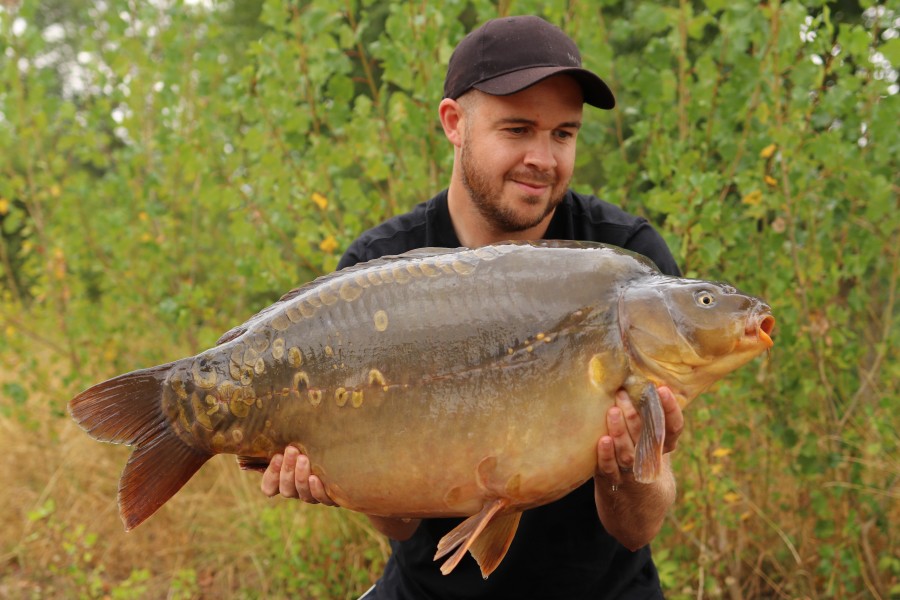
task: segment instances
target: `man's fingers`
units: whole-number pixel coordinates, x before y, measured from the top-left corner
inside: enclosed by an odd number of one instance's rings
[[[632,467],[634,463],[634,458],[635,446],[627,428],[625,416],[621,408],[616,406],[609,409],[607,416],[607,426],[609,437],[612,439],[614,450],[613,462],[617,472],[619,467],[626,468]]]
[[[642,421],[638,411],[628,394],[623,390],[619,390],[616,395],[616,406],[621,409],[626,428],[632,442],[635,443],[640,437],[642,429]]]
[[[615,484],[619,482],[621,477],[619,467],[616,458],[615,443],[613,438],[608,435],[601,438],[598,443],[598,472],[604,476],[611,484]]]
[[[279,476],[279,492],[283,497],[290,498],[303,498],[295,479],[295,470],[299,454],[297,448],[289,447],[285,449]]]
[[[263,475],[261,482],[261,489],[264,494],[269,497],[276,496],[279,492],[279,482],[281,469],[283,458],[282,454],[275,454],[272,458],[266,470]]]
[[[309,460],[305,455],[299,455],[295,462],[295,467],[292,473],[294,487],[296,488],[298,497],[307,503],[316,504],[320,502],[310,490],[310,482],[311,470]]]
[[[307,456],[301,454],[297,448],[290,446],[285,449],[284,454],[277,454],[273,456],[262,478],[261,489],[264,494],[271,497],[279,494],[287,498],[298,498],[310,504],[316,504],[321,503],[330,506],[337,506],[333,499],[329,496],[320,478],[312,474],[310,462]]]
[[[336,504],[327,493],[321,480],[316,475],[311,475],[308,479],[310,492],[313,498],[314,498],[321,503],[328,506],[336,506]]]

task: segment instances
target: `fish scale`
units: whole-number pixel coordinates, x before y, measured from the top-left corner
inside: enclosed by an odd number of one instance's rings
[[[502,243],[478,249],[424,249],[351,267],[302,286],[221,337],[217,346],[193,357],[119,376],[90,388],[70,401],[71,415],[95,438],[136,447],[120,481],[120,512],[129,530],[151,515],[215,453],[237,454],[242,468],[264,469],[273,455],[293,444],[309,457],[311,467],[337,505],[368,514],[392,517],[470,517],[438,544],[438,557],[450,555],[441,570],[448,573],[467,550],[490,572],[502,559],[522,511],[558,499],[592,476],[597,467],[596,444],[606,432],[606,414],[619,388],[627,389],[644,419],[635,462],[636,480],[652,482],[660,472],[664,425],[656,385],[669,385],[683,406],[722,376],[771,347],[772,316],[765,303],[718,283],[666,277],[644,258],[608,245],[572,242]]]

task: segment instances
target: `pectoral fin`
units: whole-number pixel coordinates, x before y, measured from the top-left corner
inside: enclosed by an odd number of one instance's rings
[[[479,513],[468,518],[447,534],[439,541],[434,559],[437,560],[453,552],[441,567],[441,571],[445,576],[454,569],[468,550],[472,553],[481,568],[482,574],[485,579],[501,562],[514,536],[521,513],[514,513],[493,518],[509,503],[506,499],[496,499],[486,504]]]
[[[647,384],[643,389],[641,395],[640,410],[642,422],[642,433],[637,443],[634,470],[635,480],[642,483],[649,483],[654,481],[659,477],[662,467],[662,454],[665,435],[665,418],[660,399],[654,384]]]

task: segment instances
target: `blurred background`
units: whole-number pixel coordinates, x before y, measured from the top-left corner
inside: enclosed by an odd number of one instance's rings
[[[619,100],[615,111],[586,110],[573,186],[644,215],[661,230],[686,275],[724,280],[769,301],[777,318],[776,348],[694,402],[675,456],[680,497],[652,548],[669,598],[900,598],[900,518],[898,264],[900,245],[898,65],[900,61],[900,6],[866,0],[721,0],[560,2],[463,0],[424,3],[383,0],[260,1],[6,0],[0,4],[0,515],[0,598],[356,598],[377,577],[390,548],[358,514],[262,497],[258,474],[239,472],[231,456],[216,457],[147,523],[125,535],[117,513],[115,488],[129,449],[93,442],[66,416],[66,401],[87,386],[117,374],[195,354],[288,290],[334,269],[343,250],[361,231],[432,196],[448,184],[452,153],[436,119],[446,64],[455,43],[478,23],[498,15],[535,13],[561,26],[580,44],[585,64],[608,81]]]

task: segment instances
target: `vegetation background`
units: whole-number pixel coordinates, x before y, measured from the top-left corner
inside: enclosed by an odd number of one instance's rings
[[[93,442],[67,418],[66,403],[77,391],[115,374],[189,355],[213,344],[218,335],[302,282],[333,269],[342,250],[360,231],[431,196],[448,182],[451,154],[435,117],[446,63],[456,42],[477,23],[498,15],[536,13],[566,29],[579,42],[587,66],[604,75],[620,101],[613,112],[587,110],[574,185],[650,218],[660,228],[687,275],[727,280],[770,301],[778,320],[776,349],[694,402],[675,460],[680,497],[653,549],[669,598],[900,598],[900,439],[897,302],[900,243],[898,203],[900,7],[868,0],[718,0],[561,2],[464,0],[405,2],[390,0],[249,1],[5,0],[0,6],[0,563],[0,596],[30,598],[356,598],[379,573],[389,547],[357,514],[262,497],[257,475],[239,472],[230,457],[217,457],[148,523],[124,535],[115,506],[116,482],[129,450]]]

